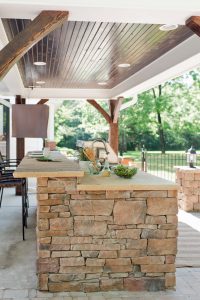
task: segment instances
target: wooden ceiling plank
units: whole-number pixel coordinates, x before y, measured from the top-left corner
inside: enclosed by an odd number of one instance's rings
[[[141,41],[140,39],[140,44],[136,43],[135,47],[129,47],[128,49],[128,45],[124,48],[127,49],[127,47],[129,52],[125,52],[124,55],[131,64],[132,66],[127,70],[120,75],[122,76],[118,76],[117,81],[115,80],[111,85],[115,85],[126,79],[128,77],[134,73],[135,73],[143,67],[158,57],[156,56],[158,52],[156,50],[154,51],[153,45],[158,46],[158,44],[156,44],[156,41],[161,34],[162,36],[162,32],[157,29],[159,28],[154,28],[154,31],[150,31],[153,38],[152,40],[150,39],[147,43],[146,41],[146,37],[144,37]],[[113,78],[116,76],[113,76],[113,72],[115,72],[117,68],[115,67],[111,73],[110,72],[110,77]],[[145,43],[145,53],[141,48],[141,44]],[[119,62],[115,61],[112,65],[117,66]],[[150,49],[148,48],[152,48],[153,55],[150,56]],[[150,58],[147,63],[147,61],[146,57]],[[164,39],[167,40],[167,38],[165,35]],[[134,58],[134,63],[132,58],[132,57]],[[101,72],[104,72],[103,68]],[[167,34],[173,34],[171,33],[173,32],[169,33]],[[148,32],[147,37],[149,34]],[[164,52],[161,53],[164,54]]]
[[[101,53],[99,53],[99,56],[95,59],[101,60],[99,64],[94,66],[93,64],[93,71],[96,72],[96,68],[98,67],[98,76],[103,78],[103,74],[105,74],[105,68],[107,68],[107,66],[111,66],[111,62],[110,60],[111,56],[114,60],[115,56],[119,57],[117,58],[122,60],[124,56],[124,54],[123,53],[126,47],[126,41],[129,36],[132,36],[133,30],[132,32],[132,28],[137,28],[138,25],[134,24],[120,24],[124,26],[125,27],[120,26],[117,31],[119,31],[117,33],[113,32],[109,33],[111,38],[105,46]],[[119,40],[123,46],[122,46],[119,51],[119,44],[118,42],[116,43],[117,40]],[[91,73],[91,68],[87,71]],[[142,26],[142,27],[145,25],[139,25],[139,27]],[[101,68],[104,71],[100,72]],[[112,65],[113,63],[115,61],[112,61]],[[110,76],[110,71],[109,74]]]
[[[105,34],[101,34],[101,30],[100,35],[97,47],[95,47],[95,50],[90,51],[90,56],[89,56],[87,61],[85,61],[80,72],[80,79],[83,81],[87,81],[89,77],[90,78],[94,79],[92,80],[103,81],[103,78],[99,78],[97,70],[99,69],[99,64],[100,66],[103,62],[104,63],[100,54],[104,51],[105,47],[110,47],[113,41],[112,40],[113,36],[118,33],[117,32],[120,26],[126,27],[126,24],[116,24],[116,25],[108,23],[109,27],[108,26],[108,30]],[[107,71],[103,76],[107,77]],[[96,75],[96,77],[92,76],[92,73]]]
[[[107,37],[110,30],[114,25],[109,23],[105,23],[104,25],[103,23],[103,31],[98,29],[101,27],[99,25],[98,27],[92,41],[90,43],[86,53],[85,54],[82,61],[81,62],[79,70],[79,77],[81,81],[83,81],[81,77],[87,69],[88,67],[88,65],[92,59],[94,54],[96,53],[101,46],[103,40]]]
[[[22,31],[17,35],[0,51],[0,80],[4,77],[12,67],[28,50],[31,47],[50,32],[59,26],[65,21],[67,20],[68,16],[68,12],[60,11],[43,11]]]
[[[64,67],[64,71],[62,75],[65,82],[67,81],[67,78],[69,74],[69,69],[73,59],[74,53],[76,53],[78,45],[77,41],[81,30],[81,22],[75,22],[75,25],[68,49],[67,59],[66,59]]]
[[[131,58],[127,56],[127,52],[129,48],[129,45],[132,45],[131,46],[136,43],[140,40],[140,36],[144,34],[143,28],[144,30],[144,24],[140,24],[136,30],[132,31],[129,35],[128,39],[126,39],[123,44],[123,40],[122,42],[122,48],[116,52],[112,52],[112,56],[117,58],[113,61],[113,65],[115,66],[115,70],[118,72],[119,71],[118,67],[117,67],[119,63],[123,61],[128,62],[132,65],[134,64],[133,59],[129,59]],[[99,76],[100,76],[104,73],[104,69],[106,64],[106,60],[104,66],[103,63],[99,69]],[[111,53],[106,53],[106,57],[110,57]],[[145,39],[148,35],[148,32],[147,34],[145,29]],[[121,52],[123,48],[123,55],[121,54],[120,56],[120,50]],[[135,60],[135,52],[134,54],[134,62]],[[109,52],[113,51],[110,49],[109,49]],[[112,79],[112,73],[110,73],[111,77]],[[150,24],[149,27],[151,26]],[[129,38],[130,36],[130,40]]]
[[[93,22],[88,22],[83,34],[82,38],[77,48],[77,50],[69,67],[68,72],[68,80],[69,84],[73,84],[74,79],[73,78],[74,72],[77,72],[79,69],[80,71],[80,63],[82,60],[88,47],[87,45],[89,45],[89,40],[91,37],[91,35],[94,30],[95,23]]]
[[[92,99],[87,99],[88,104],[89,103],[99,111],[100,114],[101,112],[101,115],[105,118],[108,123],[111,123],[112,121],[111,117],[109,115],[96,101]]]
[[[102,62],[99,66],[98,73],[99,77],[101,78],[106,71],[104,70],[110,66],[110,72],[106,72],[109,73],[110,83],[108,81],[108,87],[110,88],[112,84],[112,75],[110,75],[114,72],[119,75],[119,71],[123,71],[118,69],[118,64],[123,61],[128,62],[129,62],[127,58],[124,53],[125,53],[128,44],[131,40],[131,45],[133,45],[133,41],[138,38],[137,37],[143,30],[144,27],[145,29],[145,24],[129,24],[132,26],[122,30],[122,32],[123,36],[119,36],[119,41],[116,47],[116,41],[118,38],[118,36],[114,36],[112,44],[104,53],[102,57]],[[112,63],[110,61],[110,57],[112,57],[113,58]],[[124,32],[125,32],[125,36],[123,33]],[[114,70],[111,69],[114,67]]]
[[[190,18],[186,20],[186,26],[191,30],[197,35],[200,37],[200,16],[191,16]]]
[[[189,31],[187,33],[183,34],[184,30],[185,29],[180,27],[179,31],[179,36],[174,36],[174,37],[171,35],[176,33],[174,32],[169,32],[167,33],[171,36],[168,39],[166,35],[164,39],[163,39],[161,45],[160,42],[156,44],[156,41],[158,37],[158,35],[156,35],[154,39],[145,44],[145,48],[149,50],[142,53],[140,48],[138,48],[136,52],[132,51],[131,50],[130,55],[134,55],[135,58],[137,62],[133,69],[132,68],[125,74],[121,78],[121,80],[125,80],[126,78],[140,70],[147,65],[156,59],[161,55],[162,55],[171,49],[171,44],[168,42],[173,39],[176,39],[176,45],[177,45],[182,42],[191,35],[188,35]],[[157,46],[156,50],[153,46],[154,44],[156,48]],[[116,84],[120,82],[118,81],[117,80]]]
[[[86,41],[82,50],[82,54],[81,52],[80,55],[74,65],[74,70],[72,74],[70,82],[73,84],[77,77],[80,78],[80,75],[83,69],[83,66],[88,62],[88,58],[90,54],[91,50],[92,45],[93,46],[96,33],[99,27],[99,23],[95,23],[88,37],[87,41]],[[77,86],[73,85],[74,88]],[[76,71],[76,75],[75,73]],[[86,67],[87,69],[87,66]]]
[[[57,66],[58,58],[60,55],[61,48],[60,45],[62,30],[62,26],[64,25],[61,25],[61,27],[59,31],[57,30],[54,31],[54,38],[53,40],[55,47],[53,47],[54,49],[51,54],[51,66],[49,79],[48,84],[53,88],[55,84],[54,81],[53,83],[55,77],[54,76],[54,72],[56,64]]]
[[[82,36],[83,37],[79,36],[77,47],[75,49],[73,57],[71,58],[71,62],[68,69],[68,73],[67,73],[65,78],[69,83],[73,85],[76,80],[76,77],[79,73],[81,69],[81,63],[83,60],[85,55],[89,50],[89,46],[91,42],[93,34],[94,34],[95,37],[94,30],[94,24],[93,22],[93,27],[88,30],[87,29],[89,26],[89,22],[87,28],[84,28],[84,30]],[[74,77],[74,73],[78,74]],[[88,35],[87,31],[89,31],[89,35]]]
[[[52,56],[53,61],[49,74],[45,75],[46,87],[71,88],[100,88],[97,84],[106,73],[106,78],[110,78],[109,83],[105,88],[110,88],[121,82],[163,54],[188,37],[192,35],[189,29],[180,26],[177,30],[169,33],[164,33],[158,30],[158,25],[135,24],[136,28],[132,30],[133,24],[117,24],[111,27],[107,33],[101,41],[94,41],[96,32],[99,31],[100,23],[88,23],[87,31],[83,31],[86,27],[84,22],[83,22],[77,35],[73,46],[73,50],[67,51],[70,46],[70,38],[68,38],[66,28],[64,35],[60,38],[62,51],[56,51],[57,45]],[[24,71],[21,72],[25,83],[28,80],[24,77],[31,78],[34,76],[36,78],[42,74],[42,70],[45,71],[47,67],[37,67],[31,65],[28,58],[32,59],[30,54],[24,56]],[[131,63],[131,67],[127,69],[118,68],[118,64],[124,59]],[[48,43],[48,38],[45,42],[44,38],[37,46],[32,47],[36,56],[41,43]],[[61,33],[59,28],[54,38],[57,42]],[[95,50],[97,42],[103,50],[96,52]],[[98,63],[90,61],[94,59],[96,60],[101,59]],[[22,29],[22,25],[20,20],[20,29]],[[103,23],[105,30],[107,24]],[[47,47],[42,50],[47,52]],[[49,43],[49,49],[51,49],[51,43]],[[55,33],[51,33],[48,37],[53,35]],[[47,65],[52,62],[48,61]],[[72,21],[66,23],[71,24]],[[66,24],[63,27],[67,28]],[[125,29],[120,31],[123,27]],[[30,75],[32,71],[33,75]]]
[[[115,66],[115,67],[110,73],[110,77],[113,78],[116,76],[113,76],[113,72],[121,72],[121,76],[118,76],[122,78],[123,78],[123,74],[125,76],[127,76],[128,71],[130,70],[132,72],[135,67],[136,64],[138,64],[138,60],[137,53],[139,52],[140,54],[148,51],[148,45],[149,43],[153,44],[154,42],[150,40],[148,43],[146,40],[145,45],[145,50],[144,50],[140,48],[144,46],[143,40],[145,41],[147,38],[152,31],[152,28],[150,32],[148,31],[145,34],[144,39],[141,39],[139,36],[136,41],[137,42],[135,42],[131,40],[124,48],[125,49],[123,54],[124,60],[125,61],[130,63],[131,64],[130,69],[122,70],[124,69],[119,70],[118,67],[117,67],[120,62],[120,56],[117,56],[115,61],[113,62],[113,66]],[[99,70],[99,72],[100,74],[104,72],[104,70],[103,68]],[[116,81],[112,83],[113,85],[114,83],[115,85]],[[134,43],[134,47],[132,46]]]
[[[68,29],[71,25],[71,22],[65,22],[62,27],[61,42],[59,46],[61,48],[59,54],[57,63],[55,69],[55,75],[54,73],[55,78],[59,78],[58,79],[56,83],[54,81],[54,86],[58,87],[59,85],[60,76],[62,71],[62,67],[65,59],[66,53],[66,41],[68,44]]]
[[[76,21],[70,22],[71,24],[72,25],[68,27],[67,34],[68,38],[66,38],[65,54],[64,58],[62,62],[62,67],[60,75],[60,78],[58,80],[61,87],[65,82],[65,78],[66,64],[68,63],[69,53],[70,50],[69,50],[71,46],[70,46],[73,39],[73,36],[76,25]]]

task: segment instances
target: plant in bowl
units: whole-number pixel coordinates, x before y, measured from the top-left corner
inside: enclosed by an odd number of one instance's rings
[[[131,168],[127,166],[122,165],[118,165],[114,170],[114,172],[117,176],[125,178],[130,178],[136,174],[137,172],[137,168]]]

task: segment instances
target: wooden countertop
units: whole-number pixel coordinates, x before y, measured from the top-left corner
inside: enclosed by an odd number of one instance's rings
[[[59,153],[55,154],[57,155],[54,154],[52,158],[60,161],[56,161],[46,162],[38,161],[37,158],[33,158],[28,156],[24,157],[24,158],[19,165],[14,173],[14,177],[19,178],[40,177],[80,177],[84,176],[84,171],[82,171],[77,163],[73,161],[68,159],[63,155]]]
[[[117,175],[113,174],[109,177],[103,177],[96,175],[91,176],[87,175],[79,179],[79,182],[77,186],[77,190],[81,191],[82,190],[94,191],[103,190],[177,190],[178,186],[174,183],[170,181],[161,178],[144,172],[138,171],[138,173],[130,179],[126,179],[118,177]]]

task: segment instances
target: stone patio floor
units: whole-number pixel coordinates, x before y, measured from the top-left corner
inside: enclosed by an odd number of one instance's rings
[[[28,223],[29,227],[26,231],[26,241],[22,242],[21,223],[21,198],[14,195],[14,189],[6,189],[1,210],[0,211],[0,300],[5,299],[26,300],[30,299],[45,300],[104,300],[108,299],[119,300],[175,300],[200,300],[200,268],[177,268],[177,281],[176,290],[171,290],[160,292],[122,292],[116,291],[92,293],[74,292],[56,293],[56,294],[37,291],[36,269],[35,265],[36,255],[35,230],[35,222],[36,202],[34,193],[30,195],[30,205]],[[34,192],[34,181],[32,187],[30,191]]]

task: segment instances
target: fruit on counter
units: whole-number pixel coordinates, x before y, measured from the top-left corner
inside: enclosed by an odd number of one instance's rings
[[[125,178],[130,178],[136,174],[137,172],[137,168],[131,168],[127,166],[122,165],[118,165],[114,170],[114,173],[119,176]]]

